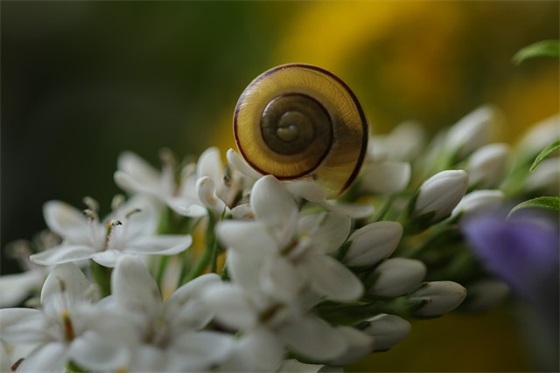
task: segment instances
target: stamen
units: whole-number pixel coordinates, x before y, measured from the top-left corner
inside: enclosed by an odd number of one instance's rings
[[[10,368],[11,371],[14,372],[15,372],[24,360],[24,358],[21,358],[17,360]]]
[[[86,206],[89,209],[93,211],[97,214],[97,213],[99,210],[99,204],[96,200],[89,196],[87,196],[83,198],[83,202]]]
[[[129,218],[133,215],[137,213],[140,213],[142,210],[139,208],[135,208],[129,211],[125,214],[125,218]]]
[[[118,194],[113,197],[111,205],[112,210],[115,211],[119,209],[124,204],[125,200],[125,199],[124,195],[120,194]]]
[[[120,225],[122,225],[122,222],[118,220],[111,220],[106,222],[106,228],[107,232],[105,237],[104,248],[105,249],[107,249],[109,245],[110,238],[114,227]]]
[[[61,314],[62,319],[63,323],[64,333],[64,337],[66,341],[72,341],[75,337],[75,335],[73,327],[70,316],[67,310],[65,309],[64,309]]]

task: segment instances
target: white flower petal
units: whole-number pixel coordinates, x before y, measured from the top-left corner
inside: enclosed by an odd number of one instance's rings
[[[65,344],[57,342],[53,342],[40,346],[28,355],[18,367],[17,372],[27,372],[31,373],[42,372],[63,372],[65,364],[68,362],[68,349]]]
[[[333,300],[343,301],[350,301],[358,299],[362,294],[364,289],[362,284],[356,276],[347,268],[342,264],[330,256],[324,255],[314,255],[306,258],[305,265],[299,266],[308,276],[315,290]]]
[[[104,338],[93,332],[88,332],[73,341],[70,347],[69,356],[72,360],[76,362],[79,366],[89,370],[102,371],[117,370],[126,366],[129,358],[128,347],[110,339]]]
[[[206,215],[207,211],[205,207],[204,207],[197,201],[195,199],[182,197],[178,197],[174,198],[170,198],[166,200],[167,205],[174,211],[178,214],[184,216],[195,218],[201,217]]]
[[[127,256],[120,259],[116,267],[113,271],[111,281],[111,287],[112,293],[115,297],[118,304],[125,309],[134,312],[139,312],[150,321],[158,315],[162,307],[162,299],[157,284],[145,266],[139,259]]]
[[[275,252],[279,249],[278,245],[271,235],[267,233],[263,225],[258,222],[234,221],[222,221],[217,227],[217,235],[223,245],[246,255],[267,256]]]
[[[284,185],[271,175],[267,175],[258,180],[253,187],[251,195],[251,204],[257,218],[261,222],[262,222],[278,242],[287,242],[293,235],[297,221],[298,209],[296,204],[292,196],[286,189]]]
[[[375,346],[375,351],[383,351],[387,350],[405,338],[409,333],[411,329],[411,325],[407,320],[395,315],[381,314],[367,320],[367,325],[363,331],[368,334],[374,337]]]
[[[267,372],[272,371],[276,371],[280,365],[283,357],[284,349],[277,336],[265,328],[256,328],[248,332],[241,338],[239,350],[245,363],[246,371],[263,371]]]
[[[89,242],[91,235],[90,221],[78,210],[66,203],[59,201],[48,201],[43,207],[43,213],[45,221],[50,230],[62,237],[63,239],[72,243],[77,242]]]
[[[335,213],[325,213],[327,214],[313,215],[308,215],[300,219],[298,224],[299,236],[305,236],[310,235],[312,238],[314,246],[319,248],[321,252],[330,253],[339,248],[344,242],[348,236],[351,226],[351,220],[348,216]]]
[[[200,298],[208,286],[221,283],[220,277],[215,274],[205,274],[194,279],[182,286],[173,293],[165,303],[165,317],[168,322],[182,330],[186,328],[193,329],[197,329],[201,328],[209,322],[214,314],[202,305]]]
[[[249,255],[245,253],[241,253],[234,250],[228,250],[227,266],[230,277],[238,284],[249,293],[260,292],[261,288],[260,282],[263,263],[267,260],[268,256],[259,255],[256,253],[253,255]]]
[[[132,372],[162,372],[166,370],[167,364],[167,359],[165,351],[151,345],[143,345],[135,349],[133,357],[129,367],[125,371]]]
[[[311,359],[323,360],[334,358],[343,353],[347,346],[346,342],[338,332],[323,320],[312,316],[307,316],[299,321],[283,328],[279,334],[289,347],[295,352]]]
[[[340,326],[336,328],[341,337],[345,339],[347,346],[344,352],[335,358],[328,361],[328,365],[343,366],[357,362],[371,353],[374,348],[374,338],[354,328],[346,326]]]
[[[375,268],[373,274],[376,280],[372,288],[367,291],[370,293],[376,295],[388,297],[394,297],[402,295],[415,289],[423,279],[427,271],[425,264],[419,260],[398,257],[387,259]]]
[[[88,280],[81,270],[75,265],[71,263],[58,264],[47,277],[43,286],[41,293],[41,302],[44,312],[50,315],[55,315],[58,317],[62,311],[68,308],[86,303],[91,303],[90,294],[90,284]]]
[[[245,162],[243,158],[238,155],[233,149],[229,149],[226,154],[226,157],[229,163],[238,171],[242,174],[248,177],[256,180],[264,176],[255,170]]]
[[[48,321],[40,311],[35,309],[21,308],[9,308],[7,309],[0,309],[0,339],[4,340],[10,343],[35,342],[45,341],[48,337],[47,331]]]
[[[369,192],[384,194],[390,194],[402,191],[409,183],[411,175],[411,169],[410,164],[406,162],[385,161],[367,164],[364,168],[360,182],[360,188]]]
[[[120,154],[117,161],[118,168],[122,173],[126,174],[133,183],[131,186],[136,187],[134,192],[140,190],[137,188],[142,188],[148,185],[153,186],[157,186],[159,182],[160,176],[159,172],[143,159],[136,154],[128,151]]]
[[[96,251],[92,247],[83,245],[62,245],[31,255],[30,260],[34,263],[40,265],[50,266],[63,263],[74,262],[90,259]]]
[[[216,191],[215,182],[209,177],[205,176],[198,179],[196,186],[197,194],[199,199],[203,205],[219,214],[226,209],[225,203],[217,196]]]
[[[196,333],[186,333],[176,339],[172,351],[176,358],[176,362],[172,365],[185,370],[197,370],[208,369],[210,366],[218,364],[228,356],[233,346],[232,336],[213,332],[200,332]]]
[[[224,175],[224,167],[221,160],[220,155],[219,149],[216,147],[210,147],[203,152],[200,156],[197,163],[197,177],[200,178],[205,176],[210,178],[214,183],[222,182]]]
[[[141,255],[155,254],[160,255],[172,255],[177,254],[187,249],[192,243],[192,237],[189,235],[159,235],[157,236],[151,236],[136,240],[130,243],[130,247],[123,248],[123,252],[132,254]]]
[[[249,302],[242,289],[231,284],[221,284],[211,286],[207,289],[204,295],[204,301],[212,311],[216,314],[216,318],[228,326],[235,328],[246,329],[256,325],[257,321],[256,311]]]
[[[317,203],[325,200],[325,195],[324,191],[319,184],[313,181],[308,179],[299,179],[301,180],[296,180],[285,183],[287,190],[294,195],[305,199],[311,202],[315,202]]]
[[[26,272],[16,274],[4,275],[0,276],[0,308],[14,306],[19,304],[29,296],[34,289],[39,289],[47,275],[47,271],[37,270],[31,270]]]
[[[297,295],[298,295],[304,284],[303,277],[291,263],[283,257],[275,257],[265,261],[261,273],[260,286],[263,291],[284,303],[288,303],[293,302]]]

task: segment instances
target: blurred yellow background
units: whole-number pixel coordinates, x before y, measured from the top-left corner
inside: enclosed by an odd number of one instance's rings
[[[111,178],[119,152],[130,149],[157,165],[157,150],[166,146],[180,157],[198,154],[208,146],[232,147],[231,117],[238,95],[253,78],[270,67],[287,62],[313,63],[328,69],[344,79],[361,99],[373,132],[384,133],[403,120],[418,119],[432,132],[455,121],[481,104],[494,104],[502,110],[506,120],[500,140],[514,141],[526,127],[559,111],[559,64],[551,59],[530,60],[516,67],[510,58],[522,47],[539,40],[559,38],[559,3],[555,1],[401,1],[341,2],[2,2],[2,63],[1,246],[14,239],[29,237],[42,228],[41,204],[48,199],[61,199],[79,206],[84,195],[96,197],[106,212],[117,189]],[[410,337],[391,351],[374,355],[351,369],[358,371],[535,371],[524,343],[519,337],[517,325],[509,309],[499,309],[480,316],[448,315],[440,319],[414,322]],[[3,257],[2,272],[14,271],[13,263]]]

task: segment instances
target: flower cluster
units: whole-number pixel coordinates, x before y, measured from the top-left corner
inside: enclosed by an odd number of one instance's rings
[[[374,352],[386,351],[406,337],[410,330],[409,318],[435,318],[460,307],[479,312],[500,303],[512,290],[536,299],[536,288],[548,284],[550,274],[558,273],[558,225],[541,223],[550,218],[534,214],[522,220],[502,216],[513,204],[525,200],[510,213],[557,206],[559,167],[553,149],[540,156],[533,172],[528,169],[541,149],[560,136],[558,116],[534,127],[515,149],[503,143],[490,143],[489,133],[499,116],[495,109],[482,106],[427,142],[427,136],[417,123],[405,122],[386,135],[372,137],[363,169],[355,183],[339,200],[328,200],[313,178],[285,181],[256,172],[233,150],[228,151],[224,165],[217,148],[208,149],[194,162],[180,165],[169,151],[162,152],[162,171],[158,171],[131,152],[122,153],[113,179],[130,197],[115,197],[110,215],[102,219],[97,201],[85,197],[82,212],[58,200],[44,205],[44,217],[49,233],[33,245],[19,242],[10,249],[26,265],[23,274],[0,277],[1,307],[24,306],[0,309],[1,368],[17,372],[110,371],[316,371],[349,365]],[[526,249],[533,234],[539,235],[533,254]],[[532,274],[545,263],[549,271],[537,278]],[[504,239],[516,252],[507,262],[501,259],[509,255]]]

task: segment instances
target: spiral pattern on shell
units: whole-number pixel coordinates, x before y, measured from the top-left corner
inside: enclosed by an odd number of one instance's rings
[[[282,180],[289,180],[307,177],[311,177],[322,186],[327,197],[331,198],[339,195],[350,185],[357,175],[363,161],[367,147],[368,128],[364,113],[355,95],[345,83],[333,74],[316,66],[304,64],[287,64],[270,69],[259,76],[245,89],[238,101],[234,115],[234,135],[237,146],[244,159],[255,169],[263,174],[271,174]]]

